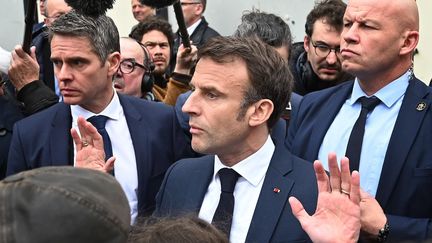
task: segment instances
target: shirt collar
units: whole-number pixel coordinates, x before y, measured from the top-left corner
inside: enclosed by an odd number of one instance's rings
[[[261,148],[253,154],[236,164],[230,169],[233,169],[239,174],[247,181],[254,186],[257,186],[264,178],[266,173],[275,149],[275,146],[269,135],[267,139]],[[223,168],[230,168],[225,165],[224,166],[217,155],[215,157],[213,179],[215,179],[218,171]]]
[[[188,34],[191,35],[192,35],[195,30],[200,23],[201,23],[202,19],[201,17],[200,19],[193,24],[189,27],[187,29]]]
[[[373,95],[380,99],[382,103],[386,105],[389,108],[393,106],[405,93],[409,83],[410,77],[412,75],[412,71],[408,70],[408,71],[398,78],[388,84]],[[359,84],[358,78],[355,78],[355,80],[351,97],[348,101],[349,104],[352,105],[362,96],[368,96],[361,88]]]
[[[78,105],[71,105],[71,112],[73,120],[73,124],[77,124],[77,120],[79,116],[83,116],[86,120],[92,116],[97,115],[103,115],[109,117],[110,119],[117,120],[119,119],[122,112],[122,109],[118,95],[114,89],[114,94],[112,99],[108,105],[103,111],[98,114],[92,113],[94,112],[89,111]]]

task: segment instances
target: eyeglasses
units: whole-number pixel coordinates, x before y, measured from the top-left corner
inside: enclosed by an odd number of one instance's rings
[[[336,47],[334,48],[330,47],[327,45],[319,43],[318,44],[314,43],[311,39],[312,46],[314,47],[316,55],[320,57],[325,58],[329,55],[331,51],[335,51],[333,52],[337,55],[341,54],[340,53],[340,47]]]
[[[180,3],[182,7],[183,6],[198,4],[201,4],[201,2],[182,2]]]
[[[145,70],[147,70],[147,68],[143,65],[136,62],[135,59],[131,58],[127,59],[124,59],[124,60],[120,62],[120,68],[119,66],[120,71],[124,74],[128,74],[133,72],[135,68],[135,67],[139,67]]]

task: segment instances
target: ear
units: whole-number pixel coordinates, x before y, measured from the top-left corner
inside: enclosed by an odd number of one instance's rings
[[[271,115],[274,109],[274,106],[272,101],[268,99],[261,99],[252,106],[251,105],[252,110],[250,115],[249,116],[249,125],[255,127],[255,126],[259,126],[266,123]]]
[[[196,8],[195,11],[196,15],[201,15],[202,14],[204,9],[202,4],[196,4]]]
[[[106,61],[106,63],[108,66],[108,75],[111,76],[115,75],[117,73],[120,63],[121,57],[119,52],[114,52],[109,55]]]
[[[400,51],[400,55],[405,55],[413,52],[417,45],[419,41],[419,35],[418,31],[406,31],[403,36],[403,42]]]
[[[304,48],[307,53],[309,51],[309,47],[310,39],[307,35],[305,35],[304,40]]]

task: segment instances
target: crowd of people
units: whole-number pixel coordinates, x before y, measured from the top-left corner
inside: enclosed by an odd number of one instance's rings
[[[27,54],[19,44],[11,53],[1,51],[0,111],[0,242],[386,242],[426,242],[432,240],[432,200],[428,190],[432,184],[432,153],[429,148],[432,143],[432,89],[416,77],[413,70],[413,56],[419,40],[419,16],[415,0],[349,0],[347,4],[340,0],[318,0],[306,18],[304,42],[293,43],[289,26],[277,15],[256,10],[246,11],[232,36],[220,36],[205,19],[206,0],[180,0],[191,47],[183,43],[179,31],[174,32],[169,22],[158,15],[156,9],[137,0],[131,0],[131,8],[137,23],[131,25],[130,36],[120,38],[115,22],[103,12],[91,15],[63,0],[40,0],[39,10],[46,20],[34,26],[33,46]]]

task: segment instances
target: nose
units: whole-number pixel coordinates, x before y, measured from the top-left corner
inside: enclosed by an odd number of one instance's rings
[[[197,115],[198,113],[198,109],[196,95],[195,91],[191,93],[190,94],[186,101],[182,107],[182,112],[187,113],[190,115]]]
[[[335,50],[331,50],[329,54],[328,54],[326,58],[326,62],[331,65],[336,63],[338,59],[337,54],[336,56],[336,52]]]
[[[348,43],[358,43],[359,39],[358,32],[357,34],[358,28],[357,24],[353,24],[349,27],[344,27],[344,28],[341,34],[342,38],[342,42],[344,41]]]
[[[65,82],[70,81],[74,78],[72,78],[72,74],[69,69],[68,66],[63,64],[61,67],[56,69],[56,76],[59,82]]]
[[[115,75],[116,78],[119,78],[123,76],[123,74],[120,68],[120,66],[117,70],[117,71]]]

